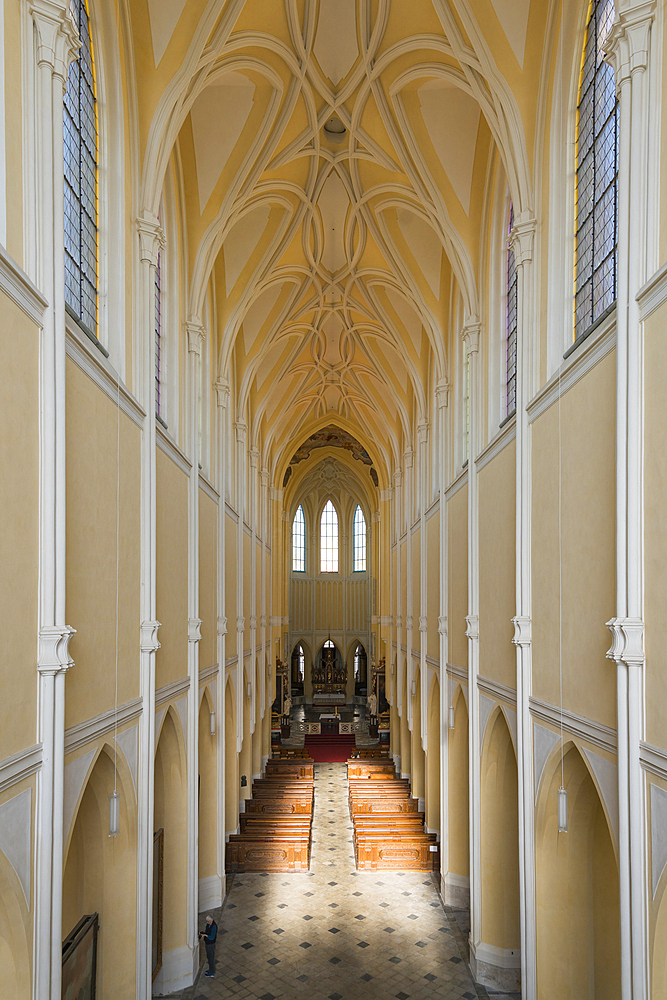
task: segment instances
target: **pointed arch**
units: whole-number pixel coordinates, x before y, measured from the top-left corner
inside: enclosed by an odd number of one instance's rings
[[[331,499],[327,499],[320,514],[320,572],[338,573],[339,569],[339,517],[337,509]]]

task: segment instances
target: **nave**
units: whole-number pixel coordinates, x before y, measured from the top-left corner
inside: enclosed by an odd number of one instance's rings
[[[194,985],[183,992],[181,1000],[227,1000],[378,1000],[476,1000],[492,996],[496,1000],[509,1000],[519,994],[490,993],[472,981],[464,958],[468,931],[467,912],[443,906],[437,891],[437,875],[414,872],[356,872],[355,868],[351,821],[348,814],[346,765],[323,763],[314,766],[315,799],[310,873],[298,874],[246,874],[234,876],[222,911],[213,911],[220,928],[215,979],[204,978],[204,964]]]

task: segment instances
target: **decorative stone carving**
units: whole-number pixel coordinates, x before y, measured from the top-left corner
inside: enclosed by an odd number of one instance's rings
[[[192,618],[188,620],[188,642],[199,642],[201,639],[201,630],[202,620],[198,618]]]
[[[532,620],[527,616],[516,616],[511,619],[515,629],[515,633],[512,641],[515,645],[525,647],[530,646],[532,639]]]
[[[64,624],[60,626],[45,626],[40,629],[38,641],[38,658],[37,667],[40,674],[56,673],[67,670],[75,664],[69,653],[69,643],[71,638],[77,631],[73,628]]]
[[[639,618],[613,618],[606,623],[612,634],[612,644],[606,656],[618,663],[624,663],[628,666],[643,666],[645,659],[644,640],[645,628],[643,620]]]
[[[156,621],[146,621],[141,624],[140,631],[140,646],[141,652],[153,652],[160,648],[161,645],[157,637],[161,622]]]

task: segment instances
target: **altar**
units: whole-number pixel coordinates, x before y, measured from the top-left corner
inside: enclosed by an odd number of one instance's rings
[[[320,691],[313,694],[313,705],[315,706],[319,705],[323,706],[328,705],[345,705],[346,701],[346,697],[344,692],[329,693]]]
[[[340,653],[334,642],[329,639],[323,645],[317,661],[312,667],[313,705],[344,705],[346,701],[347,668],[342,662]]]

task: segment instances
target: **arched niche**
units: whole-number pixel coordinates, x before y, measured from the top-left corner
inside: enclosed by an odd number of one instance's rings
[[[482,753],[481,770],[481,934],[483,943],[506,952],[520,949],[519,878],[518,784],[517,761],[509,729],[503,712],[498,706],[487,724]]]
[[[536,853],[537,952],[538,994],[541,1000],[588,1000],[592,997],[619,1000],[621,995],[620,968],[620,921],[618,868],[611,833],[600,796],[583,756],[573,743],[565,745],[561,772],[560,753],[551,756],[543,774],[537,808],[535,837]],[[568,793],[568,832],[558,832],[558,790],[562,782]]]
[[[429,692],[427,725],[426,790],[426,824],[429,832],[438,832],[440,828],[440,738],[441,717],[440,700],[440,685],[438,677],[434,675]]]
[[[135,987],[136,931],[136,814],[132,778],[122,753],[105,743],[94,763],[79,802],[66,852],[63,877],[62,916],[63,937],[67,935],[85,914],[99,913],[99,930],[97,948],[97,991],[100,996],[130,997]],[[120,797],[120,828],[117,836],[109,837],[110,797],[115,787]]]
[[[0,852],[0,996],[20,1000],[29,1000],[32,992],[32,968],[28,926],[29,916],[19,878],[4,853]]]
[[[466,881],[469,876],[469,740],[468,729],[469,723],[467,706],[461,685],[457,685],[452,701],[454,709],[454,728],[449,730],[448,777],[449,801],[448,805],[449,827],[449,858],[448,871]]]
[[[217,874],[217,753],[218,727],[216,719],[216,733],[211,734],[211,715],[214,711],[214,705],[208,685],[204,691],[199,711],[198,740],[198,759],[199,773],[198,796],[198,842],[199,881]]]
[[[235,832],[238,824],[239,776],[237,746],[236,721],[236,699],[232,680],[229,676],[225,688],[225,823],[226,833]]]
[[[179,717],[170,706],[164,717],[155,758],[154,807],[154,831],[164,829],[163,848],[163,928],[162,941],[163,955],[185,945],[187,940],[186,907],[188,846],[187,839],[186,771],[183,734]]]

